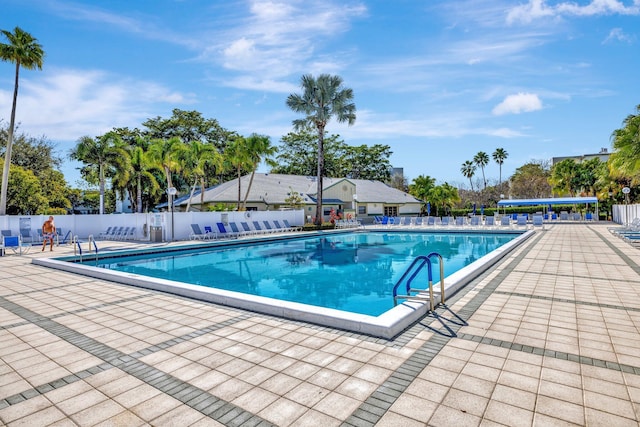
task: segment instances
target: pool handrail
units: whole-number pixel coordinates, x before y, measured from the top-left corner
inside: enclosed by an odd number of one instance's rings
[[[431,257],[438,257],[440,266],[441,298],[441,304],[445,304],[444,279],[444,269],[442,256],[435,252],[425,255],[421,255],[415,258],[408,268],[405,271],[394,287],[393,290],[394,306],[397,306],[397,299],[420,300],[428,300],[430,305],[430,311],[434,311],[435,307],[433,289],[433,275]],[[426,289],[411,288],[411,283],[422,269],[427,265],[429,298],[411,295],[411,292],[424,292]],[[398,295],[398,289],[408,275],[412,270],[413,272],[407,280],[405,285],[406,295]]]

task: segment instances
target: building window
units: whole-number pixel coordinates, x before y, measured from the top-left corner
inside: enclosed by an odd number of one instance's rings
[[[389,216],[394,217],[398,216],[398,207],[396,206],[384,206],[384,216]]]
[[[367,207],[365,204],[364,206],[358,205],[358,215],[366,215],[367,213]]]

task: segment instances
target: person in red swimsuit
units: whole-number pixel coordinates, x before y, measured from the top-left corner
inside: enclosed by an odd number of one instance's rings
[[[43,244],[42,251],[44,251],[48,240],[50,243],[50,251],[54,250],[53,249],[54,241],[54,237],[56,233],[56,228],[54,222],[54,217],[50,216],[43,224],[42,229],[43,240]]]

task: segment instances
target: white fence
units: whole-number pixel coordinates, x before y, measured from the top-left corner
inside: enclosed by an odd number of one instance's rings
[[[627,205],[623,204],[624,205],[613,205],[613,215],[612,219],[615,223],[622,224],[628,224],[632,222],[635,218],[640,218],[640,204],[631,204]]]
[[[192,231],[191,224],[198,224],[202,230],[204,226],[210,226],[217,231],[216,223],[247,222],[253,227],[252,221],[259,221],[263,227],[262,221],[286,220],[293,226],[299,226],[304,224],[304,210],[288,210],[286,211],[255,211],[233,212],[187,212],[135,214],[73,215],[54,215],[54,222],[59,231],[61,242],[66,236],[70,241],[73,236],[86,240],[90,234],[96,237],[110,227],[135,227],[134,240],[149,241],[151,236],[150,230],[152,226],[161,227],[162,241],[181,240],[187,240]],[[34,241],[38,240],[38,232],[49,215],[16,216],[6,215],[0,217],[0,230],[10,231],[12,235],[21,234],[25,237],[30,237]]]

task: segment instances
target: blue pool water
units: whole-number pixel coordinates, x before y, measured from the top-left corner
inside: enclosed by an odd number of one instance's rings
[[[444,258],[445,277],[453,273],[515,238],[519,234],[437,233],[395,232],[357,232],[346,234],[326,235],[268,242],[253,242],[223,247],[200,248],[196,250],[113,258],[89,262],[85,264],[120,271],[204,286],[364,314],[378,316],[393,307],[392,288],[417,256],[437,252]],[[427,278],[426,274],[416,279],[419,287],[426,288]],[[434,284],[439,280],[439,265],[434,266]]]

